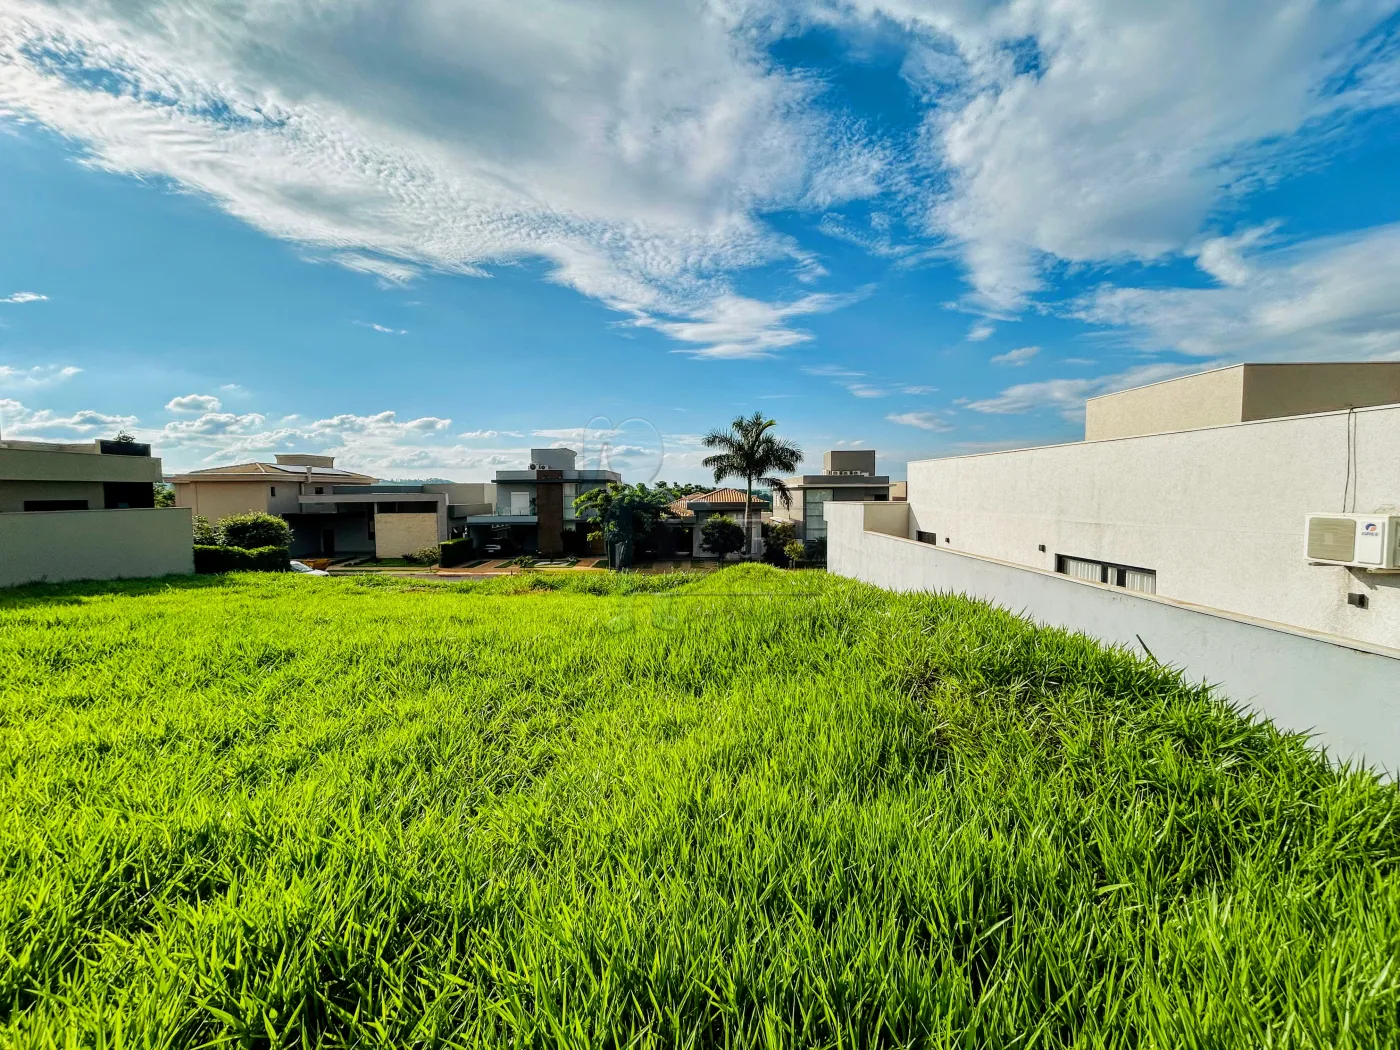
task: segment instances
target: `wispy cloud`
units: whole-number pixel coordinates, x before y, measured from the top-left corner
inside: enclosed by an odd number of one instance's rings
[[[966,338],[971,342],[979,342],[984,341],[990,337],[995,331],[995,325],[985,322],[980,322],[975,324],[970,328]]]
[[[815,376],[841,378],[856,378],[864,376],[866,372],[850,369],[840,365],[828,364],[812,366],[802,366],[800,371],[806,374]]]
[[[80,368],[73,366],[42,365],[23,368],[0,365],[0,387],[12,389],[30,389],[50,386],[67,380],[81,372]]]
[[[632,322],[635,326],[652,328],[687,346],[675,351],[699,358],[748,359],[773,357],[777,352],[811,341],[812,333],[789,326],[794,319],[813,314],[828,313],[854,301],[858,296],[841,294],[813,293],[789,303],[772,303],[731,294],[721,295],[693,311],[689,320],[664,320],[643,312]]]
[[[1003,354],[993,356],[990,360],[993,364],[1017,367],[1026,365],[1041,352],[1040,346],[1026,346],[1009,351]]]
[[[777,264],[805,281],[821,277],[820,261],[764,222],[766,213],[790,207],[822,208],[877,192],[890,151],[819,101],[824,89],[813,77],[778,67],[740,12],[706,4],[576,4],[563,0],[540,0],[531,16],[500,0],[461,5],[369,0],[347,6],[298,3],[229,6],[208,0],[157,0],[141,6],[11,0],[0,12],[0,109],[44,124],[86,147],[89,163],[115,172],[166,178],[274,236],[301,244],[308,253],[397,284],[425,271],[482,275],[493,265],[540,259],[552,278],[711,357],[762,357],[810,338],[787,327],[792,319],[851,301],[830,295],[747,311],[732,284],[736,273]]]
[[[47,301],[48,297],[37,293],[20,291],[0,299],[0,303],[9,304],[22,304],[36,302]]]
[[[953,426],[944,419],[931,412],[907,412],[885,416],[888,421],[932,432],[947,432],[953,430]]]
[[[404,335],[408,334],[407,330],[394,328],[370,322],[364,322],[356,321],[355,324],[383,334]]]

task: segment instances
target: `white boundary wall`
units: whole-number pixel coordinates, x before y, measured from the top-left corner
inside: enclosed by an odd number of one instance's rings
[[[1064,628],[1140,651],[1145,648],[1158,662],[1182,670],[1188,680],[1215,685],[1221,695],[1269,719],[1282,729],[1311,732],[1333,758],[1365,763],[1393,775],[1400,767],[1400,650],[1312,634],[1232,614],[1073,579],[1066,576],[931,546],[899,535],[905,522],[895,521],[890,504],[831,503],[828,507],[828,571],[894,590],[960,593],[989,602],[1042,624]]]

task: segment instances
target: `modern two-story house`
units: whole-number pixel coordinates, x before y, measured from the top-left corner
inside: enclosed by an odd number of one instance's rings
[[[591,489],[622,480],[618,472],[599,469],[578,469],[576,452],[566,448],[531,449],[529,469],[496,471],[493,512],[473,514],[466,521],[466,528],[478,549],[504,553],[536,552],[546,557],[587,553],[586,528],[581,527],[574,509],[574,499]]]
[[[822,474],[796,476],[784,479],[791,501],[786,506],[781,499],[774,499],[773,520],[791,522],[797,538],[809,541],[825,540],[827,529],[823,506],[829,501],[857,502],[888,501],[891,497],[890,477],[876,474],[876,450],[834,450],[824,453]]]

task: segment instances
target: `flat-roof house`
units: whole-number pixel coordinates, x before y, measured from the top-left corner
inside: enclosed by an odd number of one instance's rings
[[[293,533],[292,555],[397,557],[463,534],[467,516],[487,510],[495,499],[490,483],[384,483],[370,476],[335,467],[333,456],[278,453],[275,463],[257,462],[210,468],[172,476],[177,503],[214,521],[227,515],[258,511],[280,515],[288,521]]]
[[[590,489],[621,481],[621,474],[610,470],[577,468],[577,452],[567,448],[531,449],[528,470],[497,470],[493,487],[494,507],[472,514],[465,523],[478,550],[496,546],[503,553],[536,552],[546,557],[587,553],[586,528],[581,526],[574,508],[574,499]]]
[[[0,440],[0,587],[42,580],[55,581],[155,576],[193,572],[191,512],[187,509],[155,507],[154,487],[161,479],[161,464],[147,444],[123,440],[101,440],[83,443],[56,443]]]
[[[825,503],[832,500],[853,502],[886,501],[890,499],[891,485],[889,477],[876,474],[876,450],[833,450],[824,453],[822,473],[796,476],[783,479],[790,494],[790,504],[774,498],[773,520],[792,522],[796,537],[809,541],[825,539],[827,528],[823,509]]]

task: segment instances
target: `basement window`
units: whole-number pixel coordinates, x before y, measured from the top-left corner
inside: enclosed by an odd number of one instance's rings
[[[1139,593],[1156,594],[1156,570],[1061,555],[1056,556],[1056,572],[1078,579],[1115,586]]]

